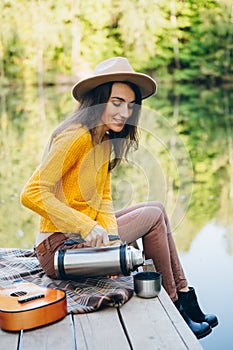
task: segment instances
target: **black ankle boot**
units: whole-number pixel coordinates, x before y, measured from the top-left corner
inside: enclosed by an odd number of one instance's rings
[[[184,310],[184,309],[182,306],[182,305],[179,300],[178,300],[174,302],[174,303],[176,307],[187,324],[192,331],[198,339],[200,339],[206,336],[211,333],[212,329],[210,327],[208,323],[204,322],[197,323],[190,319],[189,317]]]
[[[214,315],[208,314],[204,314],[200,308],[200,307],[198,303],[197,298],[195,291],[193,287],[189,287],[189,291],[187,292],[178,292],[178,299],[183,307],[186,313],[193,321],[198,322],[207,322],[212,328],[218,325],[218,320],[216,316]]]

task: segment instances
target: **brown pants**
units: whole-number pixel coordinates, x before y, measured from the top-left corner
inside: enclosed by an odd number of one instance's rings
[[[177,252],[170,228],[169,220],[164,206],[158,202],[148,202],[146,203],[140,203],[116,212],[119,234],[123,242],[129,243],[134,241],[139,238],[142,238],[143,242],[144,251],[146,259],[153,259],[157,271],[162,273],[163,285],[173,302],[177,300],[177,291],[187,286],[188,284],[183,271]]]
[[[170,228],[169,220],[164,206],[158,202],[150,202],[146,203],[140,203],[121,210],[115,213],[118,226],[119,234],[123,242],[130,243],[141,237],[143,241],[144,252],[146,259],[153,259],[157,271],[162,273],[163,286],[173,301],[177,300],[177,291],[187,286],[187,281],[180,263],[175,245]],[[43,269],[48,276],[56,278],[53,264],[53,257],[58,248],[63,247],[68,238],[64,233],[55,233],[40,244],[35,249],[37,256]],[[71,246],[66,246],[66,248],[80,248],[84,247],[84,243],[78,243]]]
[[[54,255],[57,250],[64,247],[67,249],[79,249],[84,247],[86,246],[82,243],[78,243],[71,245],[65,245],[65,242],[69,240],[69,236],[59,232],[55,232],[36,247],[34,249],[41,266],[44,271],[48,276],[52,278],[56,278],[56,275],[54,267]]]

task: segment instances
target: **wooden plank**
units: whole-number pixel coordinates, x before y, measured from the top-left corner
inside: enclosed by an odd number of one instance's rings
[[[7,332],[0,329],[0,350],[4,350],[8,349],[15,350],[17,349],[18,340],[19,336],[19,333],[17,332]]]
[[[100,311],[91,313],[75,315],[74,318],[75,329],[77,346],[77,350],[84,350],[88,349],[95,350],[120,350],[129,350],[130,347],[123,329],[119,320],[118,313],[116,308],[109,308]]]
[[[149,349],[160,349],[183,350],[187,350],[187,349],[182,340],[177,333],[173,325],[170,321],[168,316],[165,312],[158,298],[148,299],[146,300],[135,297],[120,310],[125,326],[130,338],[134,350],[141,350],[143,347]]]
[[[37,330],[24,331],[23,336],[21,350],[30,350],[34,349],[49,350],[54,349],[58,350],[71,349],[75,349],[73,342],[72,336],[70,319],[70,315],[69,315],[60,321],[50,325],[36,329]]]
[[[185,322],[182,317],[178,311],[175,307],[168,295],[163,288],[159,296],[160,301],[164,308],[164,310],[168,315],[170,319],[183,341],[186,345],[188,349],[197,350],[199,350],[204,349],[203,348],[200,343],[196,337]]]
[[[200,350],[201,346],[181,317],[176,318],[172,313],[178,313],[174,305],[169,304],[169,312],[165,312],[163,303],[168,303],[164,298],[160,302],[160,298],[144,299],[136,297],[133,297],[130,301],[123,306],[120,310],[121,315],[132,344],[133,350],[141,350],[142,347],[155,350],[158,349],[183,350],[188,349],[196,350],[196,349]],[[184,337],[189,337],[188,342],[184,341]],[[166,293],[161,291],[161,296]],[[180,330],[184,326],[185,330]]]

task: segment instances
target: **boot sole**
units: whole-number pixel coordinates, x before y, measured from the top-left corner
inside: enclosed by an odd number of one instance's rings
[[[213,325],[209,324],[211,328],[213,328],[217,326],[218,325],[218,321],[216,322],[212,324]]]
[[[205,337],[211,333],[212,331],[211,327],[210,329],[209,329],[205,332],[199,335],[196,335],[197,339],[200,339]]]

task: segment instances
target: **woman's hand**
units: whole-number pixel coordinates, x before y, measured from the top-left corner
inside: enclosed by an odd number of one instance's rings
[[[90,232],[86,237],[85,239],[88,244],[92,247],[98,247],[105,246],[109,245],[109,240],[107,231],[104,228],[97,224]]]

